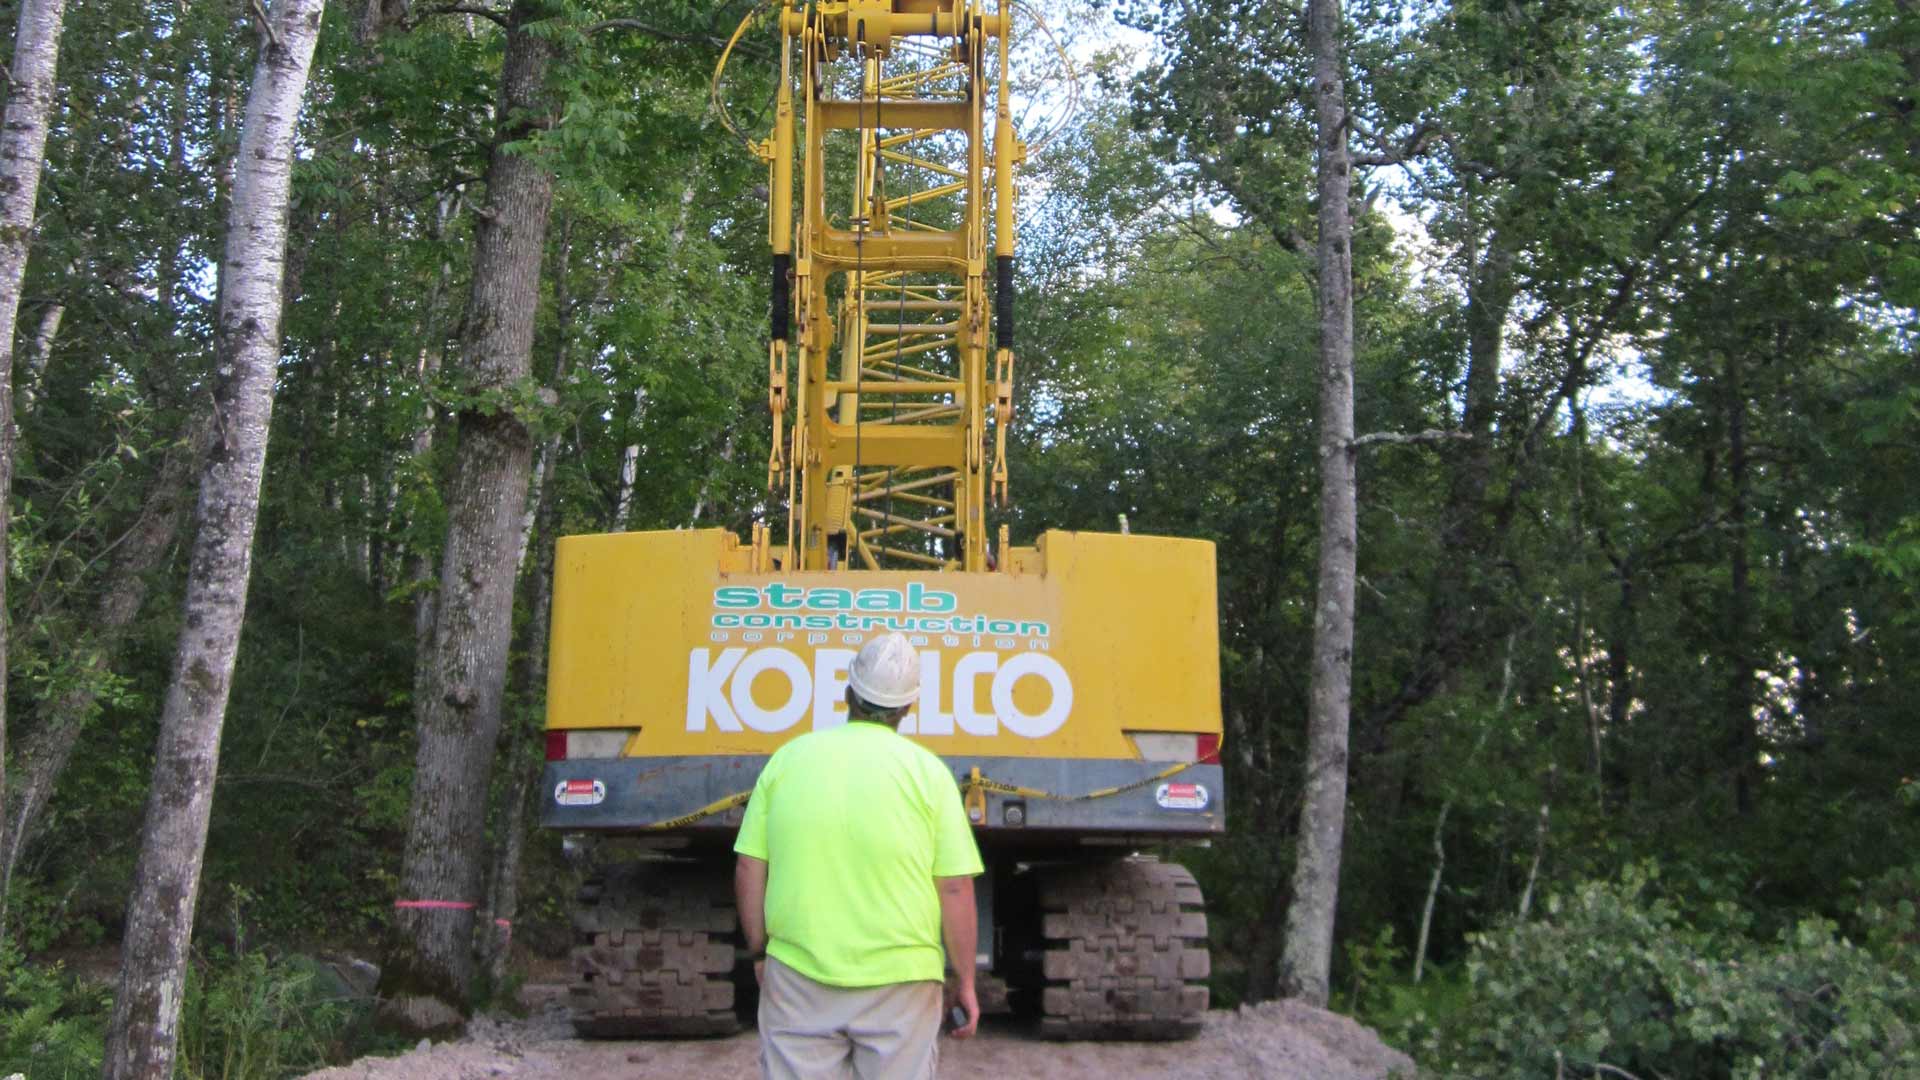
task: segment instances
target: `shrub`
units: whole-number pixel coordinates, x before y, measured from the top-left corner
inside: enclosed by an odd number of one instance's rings
[[[252,1080],[296,1075],[327,1064],[341,1050],[341,1041],[361,1010],[335,986],[317,978],[315,966],[298,959],[274,962],[258,951],[232,959],[218,958],[202,972],[198,967],[190,971],[180,1027],[177,1073],[191,1080]]]
[[[1747,948],[1742,959],[1710,968],[1698,1006],[1683,1017],[1694,1040],[1712,1039],[1726,1047],[1732,1059],[1729,1074],[1738,1077],[1877,1078],[1920,1075],[1920,1047],[1915,1041],[1916,997],[1912,981],[1866,951],[1837,936],[1835,924],[1821,919],[1804,920],[1774,944]]]
[[[1911,980],[1887,963],[1838,936],[1833,923],[1806,919],[1774,942],[1755,942],[1740,932],[1744,920],[1725,907],[1700,921],[1718,928],[1700,931],[1652,888],[1658,873],[1636,868],[1617,883],[1590,883],[1548,903],[1546,918],[1475,936],[1465,968],[1470,986],[1467,1005],[1426,1036],[1421,1051],[1444,1075],[1505,1078],[1631,1076],[1852,1078],[1920,1075],[1920,1050],[1913,1026],[1920,1009]]]
[[[79,988],[57,968],[28,966],[10,945],[0,944],[0,1075],[23,1073],[37,1080],[58,1080],[97,1076],[102,1065],[103,1033],[110,998],[102,991]]]

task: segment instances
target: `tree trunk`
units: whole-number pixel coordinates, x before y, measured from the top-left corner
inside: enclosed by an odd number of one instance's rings
[[[633,498],[636,485],[640,447],[638,443],[631,443],[624,448],[618,482],[614,519],[610,531],[615,532],[629,531]],[[635,411],[636,422],[643,406],[644,392],[636,394]]]
[[[627,444],[623,449],[617,488],[615,512],[610,532],[628,532],[637,479],[640,445],[636,442]],[[676,257],[684,244],[690,220],[691,206],[703,177],[703,170],[697,165],[692,176],[679,197],[676,225],[669,235],[668,259]],[[646,391],[642,388],[635,393],[633,425],[637,426],[645,405]],[[696,522],[700,514],[700,504],[697,501],[693,517]]]
[[[533,567],[527,578],[529,615],[522,651],[522,683],[528,728],[508,731],[506,769],[509,781],[497,822],[495,855],[489,880],[488,908],[495,924],[486,949],[488,973],[493,984],[499,986],[506,977],[510,960],[511,924],[517,913],[518,878],[525,847],[526,815],[544,746],[539,737],[545,692],[555,531],[558,506],[553,483],[562,442],[560,432],[549,433],[541,449],[529,500],[526,531],[520,558],[533,553]],[[556,345],[550,386],[560,386],[569,374],[575,303],[571,290],[571,221],[562,219],[552,268]]]
[[[1736,816],[1747,817],[1752,811],[1752,788],[1757,767],[1758,744],[1754,714],[1756,663],[1752,655],[1751,630],[1753,604],[1751,594],[1749,554],[1749,459],[1746,433],[1748,406],[1740,357],[1731,351],[1726,362],[1729,501],[1728,536],[1730,551],[1725,692],[1728,753],[1732,779],[1731,803]]]
[[[13,405],[13,347],[24,275],[34,226],[35,209],[53,96],[65,0],[23,0],[19,14],[4,117],[0,117],[0,805],[5,794],[7,668],[6,581],[14,432]]]
[[[512,921],[517,916],[518,872],[524,854],[527,810],[543,747],[537,727],[545,697],[552,578],[554,567],[554,535],[557,504],[550,482],[538,486],[534,499],[533,568],[528,578],[529,594],[523,677],[524,693],[535,728],[517,733],[508,743],[506,768],[510,777],[499,827],[487,907],[495,920],[495,933],[489,938],[488,971],[497,987],[507,975]],[[552,434],[543,449],[544,460],[556,462],[561,438]],[[556,383],[565,370],[564,346],[557,368]]]
[[[419,736],[414,785],[397,902],[436,905],[398,907],[385,955],[380,991],[382,1024],[411,1033],[444,1032],[462,1027],[469,1004],[475,906],[482,898],[488,780],[501,718],[520,526],[530,469],[531,443],[528,427],[505,400],[496,408],[467,407],[458,415],[455,469],[448,493],[448,521],[429,663],[416,707]],[[506,394],[529,377],[542,256],[552,197],[552,177],[538,155],[507,146],[524,141],[552,113],[545,86],[555,46],[531,26],[546,13],[536,0],[517,0],[508,18],[494,145],[486,174],[487,205],[477,221],[473,284],[463,350],[468,384],[481,395]]]
[[[19,412],[24,415],[32,413],[44,391],[44,379],[53,347],[64,317],[65,306],[57,301],[48,305],[42,312],[32,347],[26,358],[27,366],[26,378],[20,384]]]
[[[1497,229],[1490,228],[1478,264],[1471,269],[1466,316],[1469,360],[1464,386],[1461,429],[1471,437],[1462,450],[1452,481],[1460,544],[1479,542],[1486,494],[1492,478],[1494,421],[1498,410],[1499,382],[1505,327],[1514,297],[1513,256],[1505,236]]]
[[[689,526],[697,528],[702,517],[707,511],[712,501],[712,491],[717,474],[732,463],[735,453],[735,430],[730,427],[725,436],[714,463],[706,469],[689,520]]]
[[[1445,827],[1456,798],[1450,793],[1444,800],[1436,818],[1431,844],[1434,855],[1434,865],[1431,872],[1418,929],[1412,977],[1412,983],[1422,982],[1430,938],[1431,924],[1445,867]],[[1492,717],[1483,723],[1467,760],[1469,767],[1476,761],[1495,725],[1502,722],[1512,687],[1515,635],[1510,633],[1507,639],[1502,682]]]
[[[1529,916],[1549,833],[1551,805],[1557,784],[1557,765],[1549,764],[1544,786],[1544,792],[1536,820],[1534,844],[1528,872],[1517,908],[1517,918],[1524,922]]]
[[[141,850],[128,905],[120,981],[108,1034],[103,1074],[108,1080],[166,1077],[172,1070],[182,992],[225,711],[244,611],[279,354],[289,192],[296,123],[320,26],[324,0],[277,0],[267,20],[236,157],[234,188],[224,256],[224,285],[218,320],[213,442],[201,479],[181,635],[165,699]]]
[[[1483,239],[1476,231],[1467,245],[1468,273],[1466,319],[1469,361],[1462,385],[1463,404],[1459,430],[1470,438],[1447,451],[1448,497],[1440,512],[1439,555],[1428,593],[1426,624],[1411,668],[1394,697],[1366,717],[1361,728],[1360,754],[1385,753],[1388,733],[1407,712],[1444,690],[1457,672],[1472,669],[1507,621],[1499,612],[1497,599],[1483,582],[1483,570],[1499,546],[1490,523],[1487,493],[1493,482],[1496,421],[1500,402],[1500,373],[1504,352],[1504,332],[1515,294],[1512,252],[1506,234],[1487,226]]]
[[[1445,867],[1445,828],[1454,800],[1450,795],[1443,803],[1435,821],[1431,842],[1434,860],[1419,922],[1411,981],[1417,985],[1422,981],[1430,937],[1432,919]]]
[[[1321,1007],[1327,1003],[1343,840],[1348,767],[1349,718],[1357,546],[1355,454],[1353,447],[1353,361],[1350,172],[1341,56],[1341,9],[1339,0],[1308,0],[1308,39],[1315,66],[1313,87],[1317,129],[1320,403],[1320,544],[1308,711],[1308,768],[1281,975],[1284,991]]]
[[[123,636],[144,604],[152,574],[160,567],[175,542],[193,471],[205,450],[206,419],[203,415],[190,425],[189,435],[166,455],[137,519],[116,551],[111,573],[95,610],[91,636],[75,648],[82,658],[76,666],[85,673],[79,685],[48,702],[41,720],[19,743],[14,767],[20,783],[7,793],[4,821],[0,821],[0,915],[4,910],[14,872],[24,851],[35,837],[40,821],[96,704],[100,679],[114,669]]]
[[[412,440],[411,458],[417,465],[426,462],[434,443],[437,420],[431,391],[442,365],[446,351],[447,330],[441,326],[439,316],[453,268],[443,258],[430,291],[424,320],[423,343],[417,373],[425,408]],[[431,559],[428,552],[415,547],[406,560],[405,577],[414,590],[415,688],[416,700],[424,693],[431,650],[436,597],[431,580]],[[437,241],[443,240],[448,223],[459,210],[460,197],[456,195],[440,200],[432,236]]]

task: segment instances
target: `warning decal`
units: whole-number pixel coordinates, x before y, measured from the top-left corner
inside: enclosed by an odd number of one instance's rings
[[[589,806],[601,804],[606,796],[606,788],[604,783],[597,779],[569,779],[561,781],[556,787],[554,797],[556,804],[563,806]]]
[[[1155,794],[1155,801],[1162,809],[1189,811],[1205,810],[1210,802],[1210,796],[1206,786],[1195,783],[1167,783],[1159,786]]]

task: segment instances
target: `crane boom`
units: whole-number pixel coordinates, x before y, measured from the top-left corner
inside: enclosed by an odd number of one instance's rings
[[[1006,60],[1014,22],[1010,4],[990,12],[977,0],[824,0],[809,7],[786,0],[780,14],[780,73],[772,138],[756,147],[770,165],[773,293],[769,404],[776,424],[768,485],[786,487],[788,524],[784,550],[772,560],[784,569],[988,569],[986,510],[989,494],[1004,500],[1013,366],[1014,172],[1025,156],[1012,124]],[[833,213],[837,191],[851,194],[844,215]]]

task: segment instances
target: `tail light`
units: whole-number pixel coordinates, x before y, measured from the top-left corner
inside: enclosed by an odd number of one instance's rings
[[[1220,764],[1220,751],[1222,738],[1220,733],[1203,733],[1198,736],[1196,742],[1196,761],[1203,764]]]
[[[630,740],[638,729],[554,729],[545,733],[545,759],[550,762],[589,759],[605,759],[621,757]]]
[[[1208,764],[1218,764],[1221,741],[1220,733],[1167,732],[1127,731],[1127,735],[1140,759],[1151,762],[1190,762]]]

